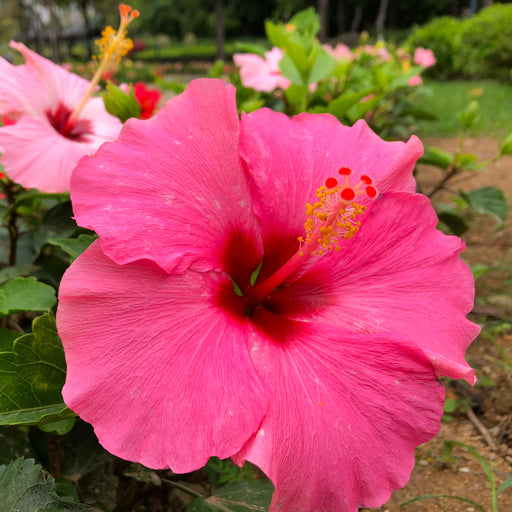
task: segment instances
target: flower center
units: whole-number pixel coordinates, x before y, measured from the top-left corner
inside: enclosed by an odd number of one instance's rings
[[[286,263],[267,279],[248,288],[244,294],[252,305],[260,304],[280,285],[312,256],[321,256],[329,251],[340,250],[340,241],[352,238],[357,232],[361,224],[358,219],[365,211],[367,207],[356,202],[358,196],[366,197],[373,200],[379,195],[371,177],[367,175],[362,175],[359,182],[353,186],[350,181],[351,169],[343,167],[338,170],[338,177],[330,176],[316,191],[317,201],[306,205],[305,235],[299,238],[300,248]]]
[[[60,104],[53,112],[49,111],[46,114],[48,120],[55,130],[66,138],[79,142],[86,142],[87,140],[86,135],[92,132],[91,121],[83,119],[78,121],[73,124],[68,124],[68,120],[70,116],[71,112],[68,108],[61,104]]]

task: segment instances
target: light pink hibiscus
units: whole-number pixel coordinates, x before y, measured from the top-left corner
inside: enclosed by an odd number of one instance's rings
[[[97,231],[99,239],[71,265],[61,282],[57,320],[66,355],[68,373],[63,395],[68,406],[93,425],[101,444],[115,455],[153,467],[186,472],[202,467],[211,456],[256,463],[275,483],[272,512],[356,512],[359,506],[378,507],[407,482],[414,463],[414,448],[437,434],[445,396],[439,375],[475,380],[463,356],[479,329],[464,317],[472,309],[473,285],[470,269],[458,258],[464,242],[436,231],[437,217],[426,197],[416,194],[412,170],[423,146],[415,136],[408,143],[381,141],[362,120],[349,129],[329,115],[302,114],[293,118],[265,109],[238,118],[234,89],[219,80],[193,80],[184,93],[168,101],[154,117],[146,121],[128,120],[117,142],[104,144],[93,158],[83,158],[72,175],[71,196],[78,224]]]
[[[244,87],[248,87],[258,91],[270,92],[278,88],[286,89],[290,86],[291,82],[283,76],[279,67],[279,62],[282,58],[283,54],[280,48],[274,47],[273,49],[265,53],[265,59],[258,55],[249,53],[233,55],[233,60],[236,66],[240,67],[240,75],[241,81]]]
[[[346,45],[342,43],[339,43],[334,47],[328,44],[324,44],[323,47],[328,53],[339,61],[341,60],[345,60],[349,61],[353,60],[354,56],[350,48]]]
[[[413,86],[418,86],[422,84],[423,82],[422,78],[418,75],[416,75],[409,78],[408,83],[408,85]]]
[[[0,57],[0,115],[9,117],[14,123],[0,128],[0,151],[2,155],[0,161],[11,179],[27,188],[35,188],[45,192],[69,192],[70,175],[75,165],[82,156],[94,153],[103,142],[116,139],[122,126],[120,121],[106,112],[101,98],[90,99],[74,123],[67,123],[69,117],[86,92],[90,83],[32,51],[21,43],[11,42],[10,46],[20,52],[27,62],[23,65],[15,66]]]
[[[436,59],[434,53],[431,49],[426,49],[421,47],[415,48],[413,59],[415,64],[422,66],[426,68],[433,66],[436,62]]]

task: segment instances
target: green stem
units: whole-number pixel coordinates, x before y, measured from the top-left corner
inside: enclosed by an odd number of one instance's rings
[[[194,497],[205,497],[204,495],[194,490],[183,484],[167,479],[161,478],[161,481],[166,483],[173,487],[174,487],[183,491]]]
[[[9,238],[8,261],[10,266],[14,266],[16,264],[17,252],[17,246],[19,235],[19,230],[17,223],[18,216],[17,211],[13,206],[16,201],[16,189],[14,183],[10,181],[6,182],[2,181],[2,189],[9,206],[6,228],[7,228],[9,234]]]

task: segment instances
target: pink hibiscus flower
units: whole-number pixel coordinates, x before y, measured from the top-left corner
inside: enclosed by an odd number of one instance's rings
[[[339,43],[334,47],[328,44],[324,44],[323,47],[327,52],[339,61],[341,60],[345,60],[349,61],[353,60],[354,56],[350,48],[346,45],[342,43]]]
[[[240,68],[240,77],[243,85],[258,91],[270,92],[278,88],[286,89],[290,86],[291,82],[282,76],[279,66],[279,62],[283,56],[282,49],[275,47],[272,50],[265,53],[265,59],[258,55],[249,53],[243,54],[234,54],[233,57],[234,64]]]
[[[417,47],[414,53],[413,59],[415,64],[422,66],[426,68],[433,66],[436,62],[436,59],[434,53],[431,49],[426,49],[421,47]]]
[[[422,78],[418,75],[416,75],[409,78],[408,83],[408,85],[413,86],[418,86],[422,84],[423,82]]]
[[[128,120],[117,142],[104,144],[93,158],[83,158],[72,175],[71,196],[77,223],[99,233],[98,240],[70,266],[61,283],[57,320],[69,368],[63,395],[68,406],[93,425],[102,446],[118,456],[150,466],[184,473],[202,467],[211,456],[256,463],[275,484],[271,512],[356,512],[359,505],[377,507],[408,480],[414,461],[414,448],[438,433],[445,391],[436,377],[442,375],[474,381],[473,372],[464,359],[465,350],[480,329],[465,318],[473,303],[472,273],[458,257],[464,242],[436,231],[437,217],[426,197],[414,193],[413,166],[423,149],[416,137],[407,142],[384,142],[361,120],[349,129],[329,115],[302,114],[293,118],[265,109],[238,118],[234,88],[218,80],[193,80],[184,93],[170,100],[148,121]]]
[[[70,125],[66,122],[88,88],[90,83],[32,51],[21,43],[11,42],[10,46],[20,52],[26,60],[26,65],[15,66],[0,57],[0,115],[6,116],[16,122],[0,128],[0,151],[2,155],[0,161],[11,179],[27,188],[36,188],[45,192],[68,192],[71,171],[82,156],[94,153],[103,142],[117,138],[122,125],[120,121],[106,112],[101,98],[89,99],[76,121]]]

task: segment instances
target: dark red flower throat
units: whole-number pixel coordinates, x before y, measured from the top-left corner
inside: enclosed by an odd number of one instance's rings
[[[87,135],[92,133],[92,123],[88,120],[81,119],[73,123],[68,122],[71,115],[71,110],[69,109],[61,103],[60,103],[54,111],[47,111],[46,114],[48,120],[54,129],[63,136],[71,140],[78,142],[87,142],[88,140]]]

